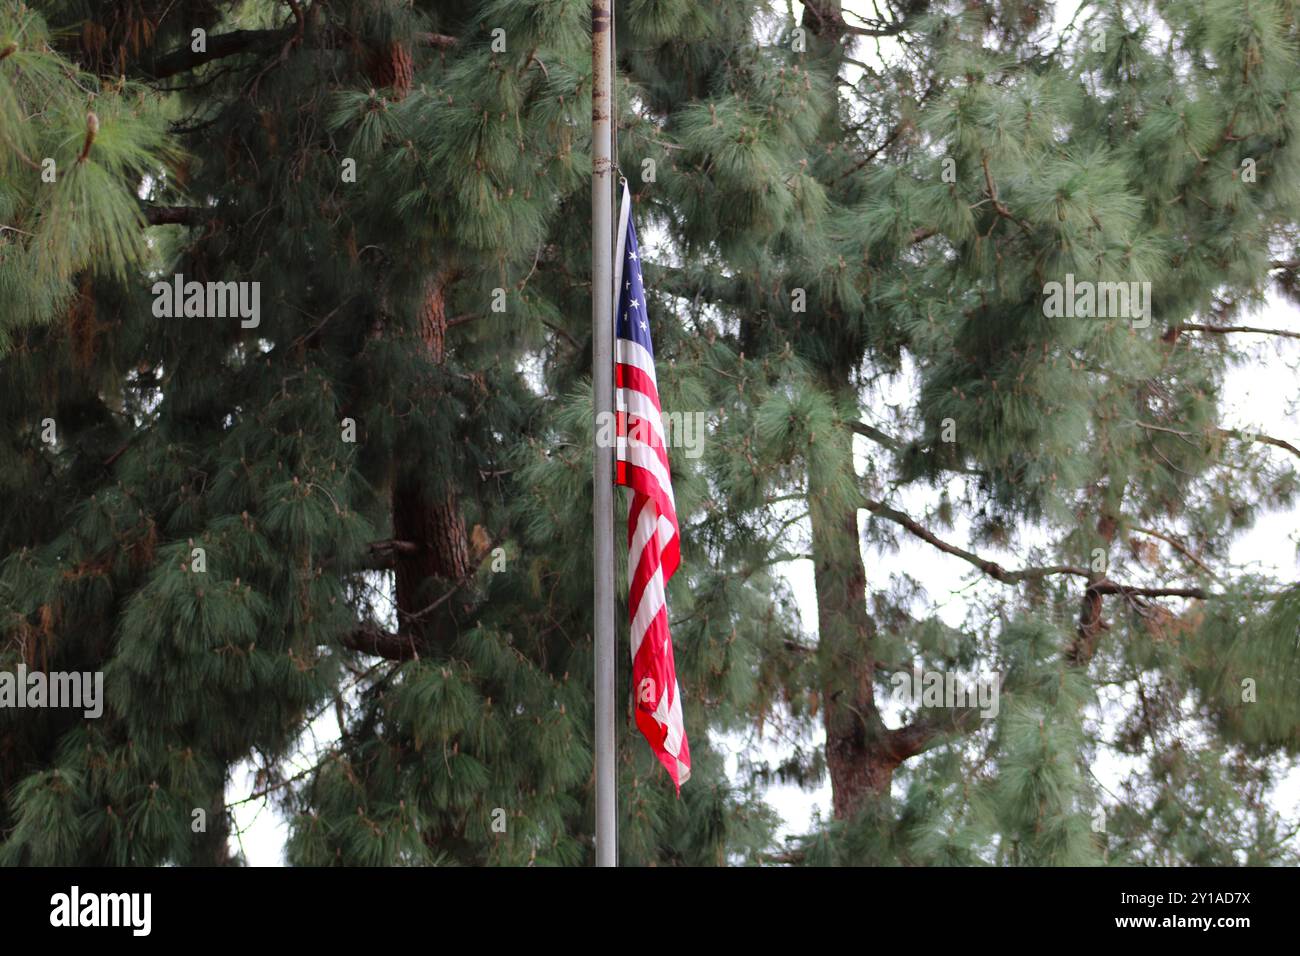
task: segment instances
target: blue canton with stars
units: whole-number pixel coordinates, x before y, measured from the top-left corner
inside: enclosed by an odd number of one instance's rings
[[[636,232],[632,218],[629,214],[628,221],[616,324],[616,337],[635,342],[645,348],[648,353],[653,356]]]

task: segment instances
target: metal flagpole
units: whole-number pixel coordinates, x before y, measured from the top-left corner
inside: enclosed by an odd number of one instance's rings
[[[592,276],[594,435],[594,684],[596,817],[595,836],[596,865],[608,867],[617,866],[615,734],[615,640],[613,486],[613,447],[601,447],[595,439],[613,421],[613,340],[612,227],[613,173],[612,164],[611,53],[613,0],[592,0],[593,105]]]

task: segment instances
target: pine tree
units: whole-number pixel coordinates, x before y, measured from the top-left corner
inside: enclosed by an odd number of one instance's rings
[[[65,107],[23,152],[63,149],[88,99],[100,117],[97,137],[77,160],[102,184],[70,197],[61,227],[35,175],[10,162],[24,230],[61,236],[60,296],[11,280],[35,305],[14,324],[2,369],[6,415],[2,485],[25,506],[3,520],[3,665],[105,672],[108,708],[97,722],[56,712],[38,722],[4,716],[0,851],[9,863],[207,863],[228,861],[227,780],[240,760],[255,760],[263,794],[292,815],[288,859],[299,864],[582,863],[591,856],[589,246],[590,43],[587,5],[577,0],[425,4],[371,3],[46,3],[37,15],[6,6],[6,132],[39,111],[32,65],[59,77]],[[794,639],[793,616],[779,582],[703,530],[707,479],[699,464],[679,456],[675,481],[684,520],[698,522],[671,605],[684,618],[681,666],[696,772],[680,800],[632,728],[621,729],[622,857],[628,864],[756,861],[776,821],[751,788],[732,786],[709,736],[749,723],[764,648]],[[683,2],[631,7],[620,20],[627,151],[646,151],[665,118],[704,109],[729,56],[751,57],[751,8]],[[179,274],[187,282],[258,283],[258,316],[159,315],[158,301]],[[689,337],[665,323],[662,382],[668,407],[713,408],[726,384],[693,360],[673,366],[673,349]],[[305,729],[325,712],[337,713],[342,736],[313,752]],[[674,90],[636,104],[638,74]],[[76,247],[77,230],[96,232],[105,245]],[[49,418],[58,438],[43,443],[38,423]],[[307,770],[289,766],[306,746]]]
[[[1295,502],[1294,446],[1220,424],[1224,374],[1250,354],[1233,339],[1233,317],[1260,303],[1273,278],[1290,288],[1297,179],[1289,109],[1297,35],[1291,5],[1097,4],[1060,38],[1047,32],[1048,4],[895,4],[874,21],[837,2],[809,2],[783,41],[815,81],[835,91],[801,159],[771,170],[758,207],[740,207],[761,235],[684,221],[682,243],[718,257],[735,281],[687,275],[678,291],[708,297],[738,329],[734,340],[757,367],[747,434],[763,474],[727,476],[754,499],[803,498],[818,601],[817,643],[796,645],[771,671],[783,675],[790,717],[807,731],[820,720],[825,750],[777,769],[788,778],[831,780],[834,819],[784,858],[821,862],[1277,862],[1295,859],[1284,822],[1263,797],[1297,753],[1295,589],[1224,566],[1230,541],[1262,515]],[[866,539],[882,549],[906,532],[1010,591],[988,597],[956,632],[928,615],[907,584],[863,563],[858,515],[867,512]],[[981,722],[974,708],[905,707],[886,718],[892,677],[912,670],[1001,676],[1001,716]],[[730,169],[757,180],[778,140],[740,118],[731,130],[740,157],[702,148],[683,157],[715,190],[699,206],[725,209]],[[1147,315],[1059,317],[1046,304],[1049,282],[1151,283]],[[917,391],[885,429],[867,407],[876,382],[912,369]],[[1104,797],[1091,768],[1100,751],[1138,761],[1122,796]],[[896,503],[903,490],[928,487],[938,494],[933,512],[913,517]],[[900,38],[867,62],[855,55],[860,36]],[[971,523],[973,543],[943,537],[961,520]],[[1008,567],[976,550],[992,547],[1023,559]],[[754,106],[742,96],[713,126]],[[1128,699],[1098,699],[1112,685],[1128,690]],[[1100,813],[1115,818],[1107,835],[1094,825]]]
[[[756,0],[623,2],[617,11],[619,158],[652,250],[646,267],[664,408],[707,417],[702,458],[671,451],[686,560],[668,593],[695,772],[679,799],[630,725],[620,727],[620,850],[624,863],[1295,863],[1288,825],[1267,796],[1298,750],[1297,589],[1229,566],[1227,549],[1242,529],[1295,500],[1294,446],[1223,422],[1224,376],[1253,357],[1238,330],[1269,289],[1299,289],[1296,154],[1289,113],[1298,37],[1293,3],[1091,4],[1058,36],[1048,3],[887,3],[870,13],[838,0],[806,0],[800,13]],[[108,702],[100,720],[56,710],[0,714],[0,858],[9,863],[231,863],[228,781],[246,759],[290,822],[293,864],[586,863],[591,854],[589,28],[581,0],[50,3],[0,12],[0,488],[23,505],[0,518],[0,670],[104,671]],[[907,577],[880,560],[905,535],[970,566],[980,588],[961,627],[943,623]],[[1149,281],[1151,322],[1048,314],[1048,284]],[[890,703],[896,678],[911,671],[1000,678],[1000,713]],[[775,816],[760,794],[773,775],[832,787],[832,817],[774,855]],[[257,316],[158,315],[158,285],[257,282]],[[774,769],[749,752],[729,778],[719,735],[752,743],[775,723],[792,740]],[[818,619],[800,624],[781,567],[803,557],[813,562]],[[1099,754],[1128,761],[1121,794],[1105,793],[1093,776]],[[890,417],[871,407],[889,379],[915,387]],[[340,737],[315,748],[308,727],[333,713]]]

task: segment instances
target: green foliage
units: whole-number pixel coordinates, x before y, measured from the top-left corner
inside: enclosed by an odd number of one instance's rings
[[[1298,747],[1295,585],[1224,567],[1235,537],[1297,496],[1287,449],[1224,422],[1224,378],[1253,357],[1229,337],[1179,329],[1184,323],[1222,325],[1264,301],[1275,260],[1294,259],[1300,188],[1296,6],[1291,2],[1100,3],[1058,38],[1041,2],[884,4],[882,44],[856,42],[839,21],[765,2],[625,1],[617,11],[619,164],[636,196],[664,409],[703,417],[702,455],[670,448],[685,560],[668,597],[694,767],[680,800],[631,724],[618,726],[622,862],[641,865],[1295,863],[1291,824],[1269,801]],[[0,7],[0,493],[19,505],[0,514],[0,667],[104,672],[106,714],[0,712],[0,861],[10,864],[231,863],[234,779],[251,766],[257,793],[289,818],[288,862],[301,865],[577,865],[591,861],[591,737],[590,56],[587,5],[576,0],[315,3],[213,2],[53,0]],[[176,274],[198,281],[259,282],[261,322],[154,316],[151,286]],[[890,676],[913,668],[1000,679],[1000,712],[981,719],[890,700]],[[907,534],[991,579],[953,622],[887,557]],[[1047,315],[1046,285],[1075,281],[1151,283],[1151,322]],[[763,788],[775,778],[816,787],[833,778],[833,810],[778,852]],[[801,621],[784,569],[812,557],[818,619]],[[728,752],[775,727],[781,742],[771,764],[748,749],[729,773]],[[1097,780],[1101,761],[1121,768],[1114,793]],[[208,30],[209,54],[191,48],[194,27]]]
[[[146,86],[85,73],[52,47],[47,26],[39,13],[9,0],[0,7],[0,185],[0,357],[8,351],[13,330],[49,320],[68,306],[75,293],[74,275],[88,269],[122,281],[149,262],[137,195],[147,177],[162,178],[179,154],[175,144],[166,137],[164,99]]]

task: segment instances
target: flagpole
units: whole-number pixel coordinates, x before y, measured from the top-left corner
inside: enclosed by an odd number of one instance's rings
[[[615,735],[615,608],[614,595],[613,448],[601,448],[594,438],[613,415],[613,333],[612,240],[613,192],[611,99],[612,77],[611,52],[613,0],[592,0],[593,120],[592,239],[593,393],[595,415],[593,436],[594,465],[594,688],[596,817],[595,826],[596,866],[617,866]]]

